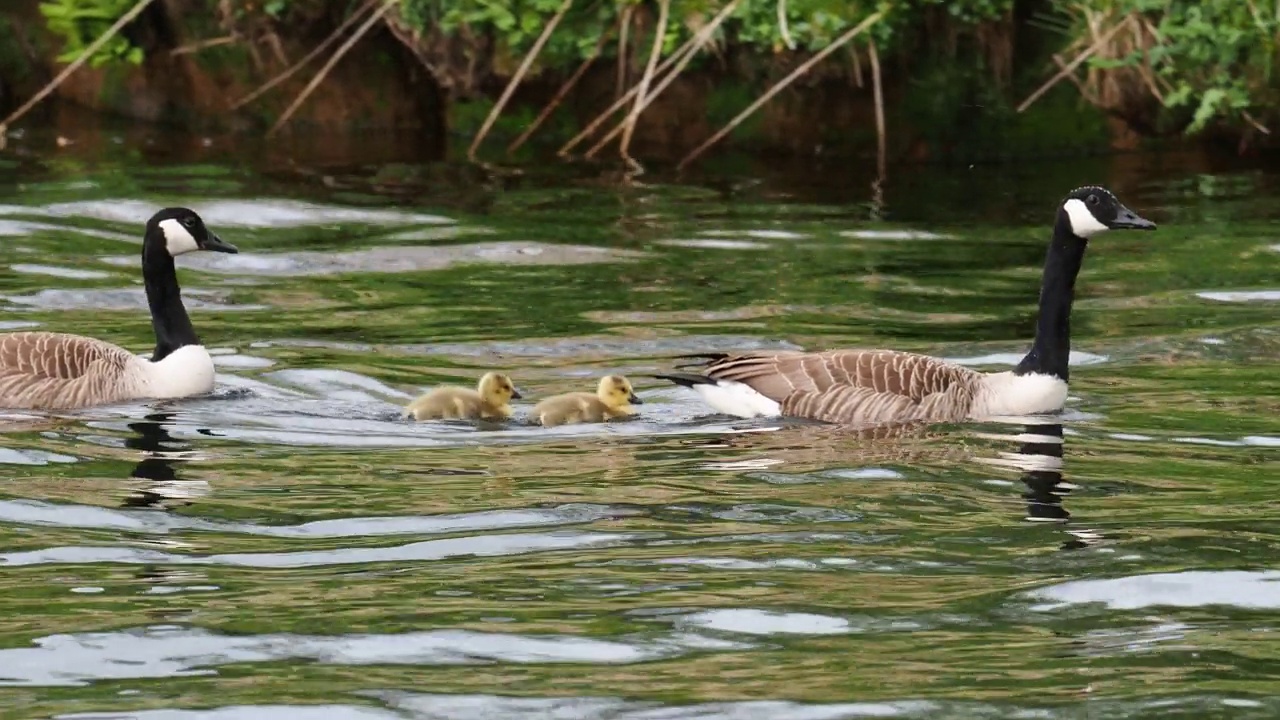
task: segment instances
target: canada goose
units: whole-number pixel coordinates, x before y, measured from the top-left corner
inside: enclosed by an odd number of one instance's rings
[[[504,420],[510,418],[512,411],[508,401],[522,398],[508,375],[489,371],[480,380],[475,390],[453,386],[443,386],[427,392],[405,407],[404,416],[417,420],[436,419],[483,419]]]
[[[546,398],[535,405],[532,414],[543,426],[549,427],[563,424],[604,422],[616,418],[634,415],[633,404],[643,404],[642,400],[636,396],[629,380],[621,375],[608,375],[599,380],[596,393],[572,392]]]
[[[1155,230],[1155,224],[1133,213],[1103,187],[1087,186],[1072,191],[1059,207],[1043,273],[1036,337],[1030,350],[1012,372],[983,373],[930,356],[879,349],[735,354],[718,353],[681,356],[705,361],[677,367],[701,367],[701,374],[674,373],[656,376],[696,390],[715,410],[740,417],[783,416],[846,424],[873,424],[911,421],[950,422],[971,418],[1051,412],[1061,408],[1067,396],[1070,315],[1074,286],[1089,238],[1108,229]]]
[[[177,398],[209,393],[214,387],[214,363],[199,341],[183,304],[175,271],[174,257],[197,250],[234,253],[239,250],[210,231],[193,210],[177,207],[161,209],[147,221],[140,262],[157,345],[149,361],[115,345],[86,336],[44,332],[19,332],[0,335],[0,407],[31,409],[72,409],[139,399]]]

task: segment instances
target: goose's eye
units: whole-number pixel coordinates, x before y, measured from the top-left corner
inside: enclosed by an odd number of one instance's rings
[[[195,218],[188,216],[181,221],[184,226],[188,228],[193,228],[195,225]]]
[[[1100,201],[1098,196],[1092,194],[1087,197],[1087,203],[1090,205],[1097,206]]]

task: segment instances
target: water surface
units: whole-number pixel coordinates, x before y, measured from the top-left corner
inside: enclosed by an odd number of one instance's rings
[[[213,151],[164,160],[110,147],[65,156],[31,132],[0,171],[0,328],[84,332],[144,353],[151,342],[137,264],[139,223],[157,206],[187,203],[242,254],[179,260],[187,306],[219,369],[213,397],[48,414],[7,411],[0,420],[0,716],[168,720],[468,718],[808,720],[875,717],[1271,717],[1280,712],[1276,473],[1280,430],[1280,177],[1246,167],[1213,167],[1171,156],[1122,157],[1037,165],[897,169],[879,206],[858,170],[820,165],[797,174],[747,163],[680,179],[656,171],[627,186],[596,167],[528,167],[504,176],[446,163],[279,169]],[[1160,232],[1105,235],[1092,242],[1078,288],[1069,408],[1060,416],[890,432],[857,432],[803,423],[746,421],[710,414],[690,393],[641,376],[669,368],[671,355],[708,350],[877,346],[928,352],[993,371],[1015,364],[1034,331],[1036,290],[1054,202],[1084,182],[1105,182]],[[509,371],[528,399],[591,386],[602,372],[631,374],[645,403],[633,422],[548,429],[513,424],[403,423],[394,414],[416,392],[442,382],[472,383],[486,369]]]

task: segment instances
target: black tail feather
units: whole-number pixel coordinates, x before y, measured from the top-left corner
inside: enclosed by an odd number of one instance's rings
[[[697,353],[671,356],[675,359],[700,359],[704,362],[696,363],[687,363],[674,365],[675,368],[680,369],[704,367],[709,364],[729,357],[729,353]]]
[[[702,375],[682,373],[670,373],[666,374],[657,374],[649,375],[646,377],[668,380],[678,385],[691,388],[699,384],[716,384],[715,380]]]

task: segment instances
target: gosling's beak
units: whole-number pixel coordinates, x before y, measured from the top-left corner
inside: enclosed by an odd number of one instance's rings
[[[234,254],[238,253],[238,249],[233,245],[224,241],[215,234],[211,232],[207,232],[204,239],[204,243],[198,243],[201,250]]]
[[[523,397],[519,390],[513,386],[512,389],[512,396],[511,394],[512,399],[522,399]]]
[[[1116,218],[1111,222],[1110,227],[1116,229],[1155,230],[1157,226],[1153,222],[1141,217],[1126,207],[1120,206]]]
[[[628,402],[632,404],[643,404],[643,402],[633,391],[628,398]]]

